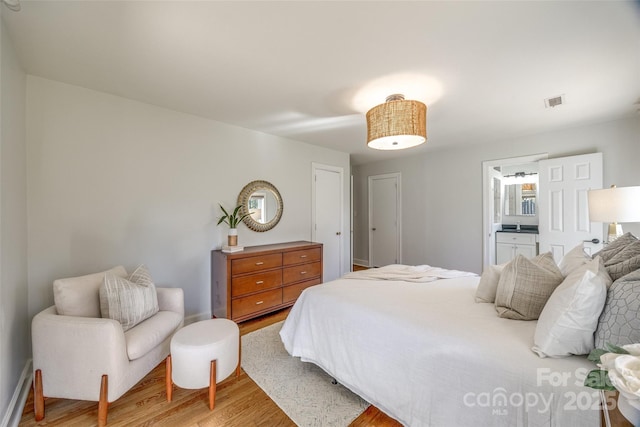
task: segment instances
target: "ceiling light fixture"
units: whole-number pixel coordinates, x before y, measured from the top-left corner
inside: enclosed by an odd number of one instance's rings
[[[369,147],[381,150],[393,150],[409,148],[422,144],[426,141],[426,116],[427,108],[424,103],[413,100],[405,100],[404,95],[396,94],[387,97],[386,102],[371,109],[366,113],[367,129],[367,143]]]

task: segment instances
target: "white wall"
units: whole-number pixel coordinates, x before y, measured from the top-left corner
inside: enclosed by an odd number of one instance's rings
[[[0,168],[0,372],[0,425],[7,425],[16,421],[20,415],[17,400],[23,380],[22,375],[30,356],[30,320],[27,309],[27,241],[26,214],[25,113],[25,75],[19,64],[10,39],[5,29],[4,22],[0,20]]]
[[[426,264],[481,273],[482,264],[482,161],[493,160],[547,152],[551,158],[585,153],[604,152],[604,185],[616,184],[620,186],[640,185],[640,117],[634,117],[484,145],[472,145],[430,152],[423,155],[373,163],[354,167],[354,202],[357,213],[354,220],[354,259],[368,260],[367,205],[367,176],[400,171],[402,175],[403,264]],[[624,229],[640,236],[640,224],[624,224]]]
[[[348,154],[301,143],[37,77],[27,76],[27,143],[29,254],[29,311],[31,316],[53,303],[51,284],[54,279],[100,271],[121,263],[129,269],[145,262],[159,286],[178,286],[184,289],[187,316],[205,317],[210,315],[210,251],[226,243],[227,227],[215,225],[219,215],[218,202],[232,208],[242,187],[256,178],[269,181],[279,189],[284,203],[284,212],[280,223],[273,230],[263,233],[254,232],[241,225],[239,229],[239,245],[251,245],[311,239],[311,163],[315,161],[349,169]],[[345,235],[348,228],[348,181],[345,185]],[[349,254],[349,242],[345,242],[344,254]]]

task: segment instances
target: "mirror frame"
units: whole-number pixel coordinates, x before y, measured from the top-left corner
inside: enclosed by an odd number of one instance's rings
[[[261,190],[267,190],[272,192],[275,197],[277,205],[276,215],[269,221],[263,224],[254,220],[251,216],[247,215],[243,220],[246,226],[250,229],[257,232],[264,232],[272,229],[278,224],[282,216],[283,210],[283,200],[277,188],[272,184],[263,180],[256,180],[247,184],[240,192],[236,204],[241,205],[240,212],[241,217],[242,216],[249,213],[247,208],[250,196],[255,192]]]

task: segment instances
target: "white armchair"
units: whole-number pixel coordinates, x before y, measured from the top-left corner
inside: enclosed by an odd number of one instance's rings
[[[34,405],[36,421],[44,419],[44,397],[98,401],[98,426],[106,425],[108,404],[118,399],[168,356],[171,336],[184,324],[184,298],[182,288],[156,288],[159,309],[157,313],[125,332],[120,323],[115,320],[100,317],[99,288],[106,272],[80,277],[54,281],[54,296],[57,304],[44,310],[33,318],[32,330],[34,384]],[[123,277],[127,274],[124,268],[118,267],[110,271]]]

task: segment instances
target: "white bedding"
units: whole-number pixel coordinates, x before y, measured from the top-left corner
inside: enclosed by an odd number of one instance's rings
[[[431,282],[440,279],[444,279],[473,276],[478,276],[474,273],[447,269],[425,265],[412,266],[408,265],[392,264],[381,267],[351,272],[343,276],[343,278],[354,279],[393,280],[408,282]]]
[[[279,334],[289,354],[319,366],[358,395],[407,426],[521,426],[594,427],[599,425],[599,393],[582,385],[583,377],[594,365],[583,357],[571,357],[560,359],[540,358],[531,351],[536,322],[498,318],[493,304],[475,303],[474,296],[479,277],[462,277],[427,283],[341,279],[306,289],[294,305]]]

